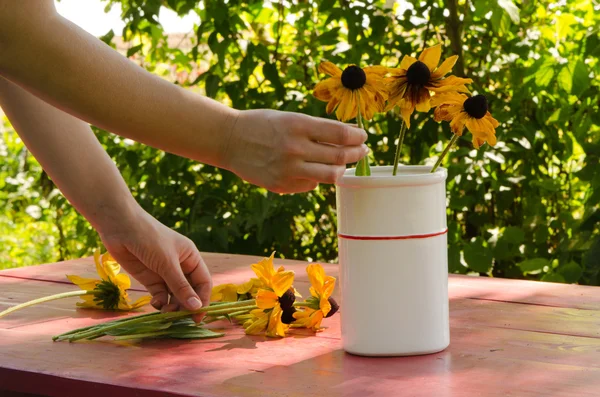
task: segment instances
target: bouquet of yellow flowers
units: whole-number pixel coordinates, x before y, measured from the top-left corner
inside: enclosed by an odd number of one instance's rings
[[[465,127],[473,134],[473,147],[478,148],[486,142],[492,146],[496,144],[495,128],[500,124],[490,114],[486,97],[482,95],[469,96],[468,84],[472,83],[472,79],[457,77],[453,75],[447,76],[458,59],[456,55],[449,57],[440,64],[442,48],[439,44],[423,50],[418,59],[408,55],[404,56],[398,68],[388,68],[381,66],[370,66],[363,68],[356,65],[349,65],[343,71],[327,60],[321,63],[318,69],[331,77],[315,85],[313,93],[317,99],[327,102],[326,112],[330,114],[334,112],[339,121],[347,121],[355,118],[359,127],[364,128],[363,118],[370,121],[376,113],[395,109],[402,119],[402,124],[399,132],[392,175],[396,175],[404,138],[414,112],[428,112],[434,107],[434,119],[439,122],[449,121],[453,136],[430,172],[435,171],[452,146],[462,134]],[[356,175],[363,176],[371,175],[367,157],[357,164]]]
[[[224,333],[204,326],[222,320],[240,324],[248,335],[265,335],[269,337],[285,337],[291,328],[305,328],[320,332],[323,319],[331,316],[339,310],[338,304],[331,296],[335,287],[336,278],[326,275],[321,264],[310,264],[306,268],[311,285],[310,289],[311,297],[303,301],[296,301],[301,297],[293,286],[295,274],[281,266],[276,271],[273,263],[274,254],[250,266],[257,276],[239,285],[230,283],[213,287],[210,305],[195,312],[183,311],[164,313],[154,312],[112,321],[75,330],[53,337],[54,341],[68,341],[89,340],[111,335],[116,340],[122,340],[156,338],[203,339],[221,337]],[[198,313],[205,313],[202,323],[197,324],[192,321],[191,316]]]

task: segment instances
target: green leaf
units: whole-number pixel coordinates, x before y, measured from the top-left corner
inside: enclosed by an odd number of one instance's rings
[[[523,261],[517,264],[517,265],[521,270],[524,274],[533,274],[540,273],[544,267],[549,266],[550,262],[544,258],[534,258],[536,259],[531,259]]]
[[[581,277],[583,273],[583,270],[579,264],[573,261],[571,261],[565,265],[561,266],[557,269],[558,273],[564,277],[565,282],[570,283],[574,283],[578,282]]]
[[[469,268],[480,273],[487,273],[491,270],[493,262],[493,255],[491,249],[483,245],[483,240],[479,237],[474,241],[464,246],[464,258]]]
[[[166,336],[177,339],[206,339],[222,337],[226,334],[222,333],[218,333],[208,329],[192,326],[187,326],[186,329],[180,328],[172,329],[167,330],[170,331]]]
[[[212,98],[215,98],[219,89],[220,79],[217,75],[211,74],[210,75],[206,77],[205,87],[206,93],[206,95]]]
[[[507,242],[515,244],[519,244],[523,242],[525,239],[525,234],[523,230],[521,228],[512,226],[507,226],[509,227],[506,227],[502,235],[503,240]]]
[[[461,252],[458,246],[454,244],[449,246],[448,253],[448,269],[449,273],[458,274],[465,274],[468,269],[462,265],[460,258],[460,254]]]
[[[142,44],[138,44],[140,45],[137,45],[128,49],[127,52],[126,56],[129,57],[130,57],[134,55],[142,49],[143,45]]]
[[[559,274],[555,273],[546,273],[541,279],[541,281],[549,282],[564,283],[565,283],[565,280],[563,276]]]
[[[104,35],[98,38],[102,41],[107,44],[111,46],[113,46],[112,39],[113,39],[115,35],[113,30],[112,29]]]
[[[544,87],[548,86],[552,79],[555,73],[555,62],[553,58],[546,58],[545,60],[535,74],[535,81],[536,85],[540,87]]]
[[[518,24],[519,24],[520,20],[520,13],[519,9],[514,3],[512,0],[498,0],[498,4],[509,16],[513,23]]]
[[[368,159],[368,157],[366,157],[358,161],[356,166],[355,173],[356,176],[370,176],[371,174],[370,167]]]
[[[337,0],[321,0],[318,9],[320,13],[323,13],[331,9],[335,5],[336,1]]]
[[[338,36],[340,28],[338,27],[333,29],[332,29],[325,32],[318,36],[316,40],[321,44],[324,45],[333,45],[338,44],[339,40],[338,41]]]
[[[582,92],[588,88],[590,84],[589,73],[585,64],[580,59],[575,62],[570,62],[562,68],[557,77],[557,80],[560,88],[570,94],[579,96]]]
[[[281,81],[277,68],[274,64],[270,63],[265,63],[263,66],[263,73],[265,77],[271,82],[271,84],[275,90],[278,97],[282,99],[285,94],[285,89]]]

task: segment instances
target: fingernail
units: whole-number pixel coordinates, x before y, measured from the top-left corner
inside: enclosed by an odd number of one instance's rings
[[[362,146],[364,153],[364,154],[368,154],[369,152],[369,147],[365,144],[360,145]]]
[[[368,135],[366,131],[362,130],[361,130],[363,134],[363,138],[365,141],[368,137]]]
[[[155,297],[151,300],[151,304],[154,308],[159,309],[163,306],[161,300]]]
[[[201,302],[198,298],[194,297],[192,297],[187,300],[187,305],[190,310],[197,310],[201,308],[202,307],[202,303]]]

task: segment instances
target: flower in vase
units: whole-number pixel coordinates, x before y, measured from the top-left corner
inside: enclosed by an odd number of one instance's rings
[[[335,287],[335,278],[331,276],[327,276],[323,268],[320,264],[310,264],[306,269],[311,285],[310,289],[311,297],[304,302],[306,305],[304,311],[297,311],[294,315],[295,320],[294,325],[300,327],[310,328],[316,331],[320,329],[323,318],[330,317],[338,311],[339,307],[337,303],[331,296]]]
[[[238,285],[231,283],[223,284],[213,287],[211,294],[211,302],[234,302],[236,301],[250,299],[256,296],[258,289],[263,286],[262,282],[257,278],[252,278],[248,281]]]
[[[477,149],[486,142],[492,146],[496,144],[495,128],[499,126],[499,122],[493,118],[488,109],[488,105],[486,97],[482,95],[476,95],[468,98],[465,94],[454,93],[444,93],[433,96],[431,100],[431,105],[435,107],[434,118],[437,122],[444,121],[449,121],[452,132],[457,136],[461,136],[465,127],[473,134],[473,145]]]
[[[427,112],[431,109],[430,98],[430,91],[437,92],[448,92],[452,91],[469,92],[465,85],[472,83],[471,79],[452,76],[444,77],[452,68],[458,59],[456,55],[448,58],[438,66],[441,56],[441,44],[423,50],[418,59],[407,55],[403,57],[399,68],[390,68],[391,77],[386,78],[389,95],[388,105],[385,110],[391,110],[397,106],[407,127],[410,127],[410,117],[415,110],[422,112]]]
[[[149,303],[152,297],[145,296],[131,303],[126,290],[131,287],[131,282],[128,275],[120,273],[121,267],[108,252],[101,256],[99,248],[94,252],[94,259],[97,273],[101,279],[86,278],[75,275],[67,275],[68,279],[83,290],[93,292],[92,294],[82,295],[83,302],[78,302],[77,305],[84,308],[127,311],[139,308]]]
[[[384,81],[384,77],[387,73],[387,68],[380,66],[374,66],[362,68],[355,65],[349,65],[343,71],[331,62],[325,61],[318,66],[319,72],[325,73],[331,77],[317,84],[314,89],[313,94],[317,99],[328,102],[326,110],[329,115],[335,111],[338,120],[346,121],[357,117],[358,105],[360,105],[360,115],[367,120],[371,120],[375,113],[383,111],[388,95]]]
[[[292,311],[296,296],[296,291],[292,286],[294,279],[294,272],[285,270],[282,265],[276,272],[273,265],[274,252],[269,258],[265,258],[258,263],[252,265],[252,268],[261,282],[263,283],[264,287],[258,289],[256,296],[256,305],[260,309],[253,311],[254,318],[249,320],[250,322],[246,328],[246,333],[250,333],[261,332],[257,330],[264,328],[266,320],[266,335],[272,337],[283,337],[290,326],[282,322],[282,318],[284,311]],[[269,316],[265,321],[265,315]],[[258,312],[262,309],[263,313]]]

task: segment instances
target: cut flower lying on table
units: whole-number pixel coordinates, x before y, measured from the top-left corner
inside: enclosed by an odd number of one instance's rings
[[[251,266],[257,277],[238,285],[230,283],[214,286],[212,293],[213,303],[195,312],[183,311],[165,313],[155,312],[129,317],[71,331],[54,337],[54,341],[67,341],[90,340],[105,336],[112,336],[116,340],[144,339],[153,338],[203,339],[225,336],[223,332],[218,332],[215,328],[209,329],[204,325],[223,320],[242,325],[247,335],[264,335],[268,337],[285,337],[292,329],[305,328],[315,331],[322,331],[321,323],[324,318],[332,317],[339,309],[339,305],[331,296],[335,286],[336,278],[326,275],[321,264],[311,264],[306,267],[311,285],[310,289],[311,297],[298,303],[296,299],[301,297],[293,286],[295,274],[281,266],[275,270],[273,253],[269,258],[265,258]],[[192,319],[192,314],[206,313],[201,323],[195,324]]]

